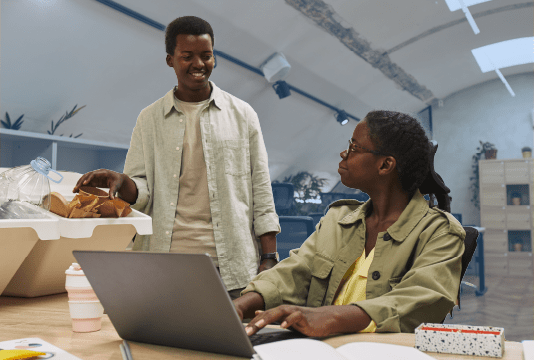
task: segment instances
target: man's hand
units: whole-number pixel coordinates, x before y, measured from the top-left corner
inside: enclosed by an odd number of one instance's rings
[[[287,328],[291,327],[305,335],[315,337],[323,337],[333,334],[332,330],[335,320],[334,314],[330,311],[329,307],[312,308],[290,305],[282,305],[266,311],[256,311],[256,317],[247,325],[246,330],[249,336],[255,333],[259,330],[267,325],[277,321],[281,322],[281,328]]]
[[[266,259],[262,261],[261,262],[261,263],[258,270],[258,273],[262,273],[261,272],[269,269],[275,266],[278,262],[276,259]]]
[[[137,188],[135,184],[127,175],[106,169],[101,169],[89,172],[81,176],[73,190],[74,193],[78,192],[81,186],[91,186],[105,188],[109,188],[109,195],[111,199],[114,199],[116,193],[120,192],[122,198],[129,203],[135,203],[137,196]]]

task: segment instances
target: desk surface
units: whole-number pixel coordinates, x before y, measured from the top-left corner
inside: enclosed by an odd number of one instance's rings
[[[14,340],[20,338],[38,337],[84,360],[122,360],[119,345],[122,342],[106,314],[102,320],[102,329],[96,332],[88,333],[73,333],[69,313],[67,293],[34,298],[24,298],[0,297],[0,341]],[[225,355],[211,354],[196,351],[136,343],[129,342],[132,352],[133,358],[147,360],[156,359],[160,360],[173,359],[216,359],[220,360],[243,359]],[[365,341],[372,342],[381,342],[409,346],[414,346],[415,340],[415,334],[355,334],[329,338],[324,341],[335,347],[351,342]],[[505,352],[503,360],[522,360],[522,343],[507,341],[505,345]],[[467,356],[427,353],[437,359],[492,359],[485,357]]]

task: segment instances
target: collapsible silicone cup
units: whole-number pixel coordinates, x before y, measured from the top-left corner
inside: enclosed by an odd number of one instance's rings
[[[98,299],[86,277],[81,270],[76,271],[66,270],[66,283],[65,287],[68,293],[69,300],[79,300],[98,301]]]
[[[101,329],[101,320],[103,313],[103,307],[99,301],[69,301],[70,314],[72,321],[73,332],[93,332]]]

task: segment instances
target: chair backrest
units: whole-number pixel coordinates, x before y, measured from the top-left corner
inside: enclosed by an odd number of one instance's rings
[[[464,230],[465,230],[466,234],[464,241],[465,248],[461,259],[462,267],[461,272],[460,283],[458,291],[457,305],[460,306],[460,297],[461,283],[468,266],[473,256],[477,246],[477,239],[479,234],[478,230],[472,227],[467,226],[463,226]],[[449,314],[450,314],[452,319],[452,308]],[[445,320],[445,317],[441,322],[442,324]]]
[[[325,213],[328,211],[328,206],[335,201],[343,199],[353,199],[364,202],[368,200],[369,196],[365,193],[361,192],[353,194],[347,193],[335,193],[332,192],[328,193],[320,193],[321,201],[321,205]]]
[[[464,226],[464,231],[465,229],[466,234],[464,242],[465,248],[464,253],[462,256],[462,262],[461,279],[462,279],[477,247],[477,240],[479,233],[477,229],[468,226]]]
[[[451,213],[451,215],[452,215],[461,223],[459,224],[463,224],[462,219],[462,214],[460,213]]]
[[[313,233],[314,229],[313,218],[306,216],[279,216],[279,220],[281,231],[277,236],[277,250],[279,254],[280,260],[287,258],[291,249],[299,248],[306,239]]]
[[[275,209],[277,213],[289,210],[291,209],[294,203],[294,188],[293,184],[289,183],[271,183],[273,195],[275,205]]]
[[[320,219],[325,215],[321,212],[314,212],[312,213],[308,213],[307,216],[311,217],[313,219],[314,223],[314,228],[320,221]]]

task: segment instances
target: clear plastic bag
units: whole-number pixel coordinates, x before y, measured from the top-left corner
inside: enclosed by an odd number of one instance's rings
[[[25,208],[21,208],[15,204],[4,204],[15,201],[26,202],[40,207],[48,211],[50,207],[50,202],[43,202],[43,199],[50,194],[50,185],[49,180],[59,183],[64,177],[52,168],[50,162],[44,158],[38,157],[28,165],[16,167],[0,173],[0,205],[6,213],[8,208],[12,214],[18,214]],[[60,178],[57,180],[49,176],[50,171],[57,174]]]

